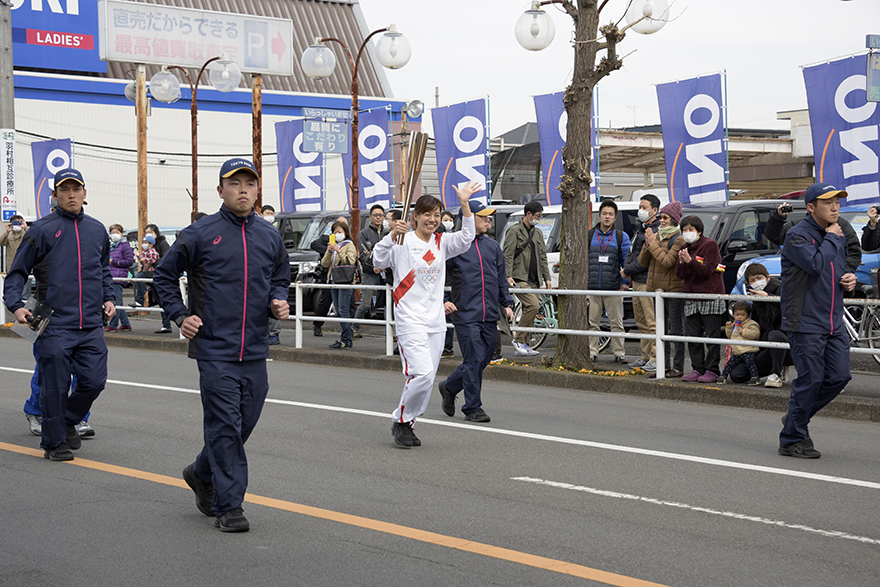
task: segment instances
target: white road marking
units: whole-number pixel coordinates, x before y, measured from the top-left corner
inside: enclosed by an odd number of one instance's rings
[[[872,489],[880,489],[880,482],[876,482],[766,466],[641,448],[525,432],[445,420],[436,420],[428,418],[420,418],[418,423],[465,429],[479,432],[593,448],[696,463],[806,479],[823,482],[861,487]],[[266,403],[383,418],[390,418],[390,412],[380,412],[336,406],[267,398]],[[162,390],[193,394],[199,394],[199,390],[193,389],[108,379],[108,383],[125,386]],[[0,370],[33,374],[33,370],[6,367],[0,367]]]
[[[604,490],[588,487],[527,477],[514,477],[510,480],[527,482],[551,487],[583,492],[599,496],[630,500],[721,516],[730,518],[803,531],[818,534],[822,536],[852,540],[873,545],[880,545],[880,540],[851,534],[845,532],[824,530],[796,524],[733,512],[718,510],[676,502],[671,502],[643,496]]]

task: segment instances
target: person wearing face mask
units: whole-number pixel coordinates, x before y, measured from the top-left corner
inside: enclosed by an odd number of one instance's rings
[[[672,202],[661,208],[658,218],[661,227],[656,234],[650,227],[645,230],[645,243],[639,257],[639,264],[648,267],[647,288],[650,292],[660,289],[666,292],[682,292],[683,281],[675,275],[678,262],[678,252],[686,244],[678,227],[682,214],[682,206],[680,202]],[[684,336],[684,300],[680,298],[663,298],[666,334]],[[685,343],[664,341],[665,354],[665,378],[683,377]],[[648,375],[649,379],[657,376],[655,372]],[[674,360],[671,351],[674,347],[675,353]]]
[[[774,348],[760,348],[755,359],[760,377],[767,377],[764,387],[779,388],[788,382],[788,369],[793,363],[790,350]],[[752,304],[752,319],[760,325],[761,341],[788,343],[788,337],[781,327],[781,311],[779,302],[757,302]],[[744,274],[748,294],[757,297],[777,296],[780,294],[781,278],[777,277],[770,278],[766,268],[761,263],[751,263],[746,268]],[[744,366],[738,366],[730,373],[730,379],[738,384],[749,381],[750,374]]]
[[[436,231],[436,233],[452,232],[454,227],[454,216],[450,211],[446,210],[441,213],[441,222]],[[447,329],[443,352],[441,356],[446,358],[450,358],[454,357],[454,349],[453,345],[454,329]],[[456,313],[446,313],[446,320],[447,324],[454,323]],[[451,276],[449,271],[447,271],[446,287],[452,287]],[[445,303],[450,301],[449,292],[444,292],[444,301]]]
[[[681,224],[682,236],[687,244],[679,251],[676,275],[683,280],[682,292],[687,293],[716,294],[724,295],[723,270],[719,247],[715,241],[703,235],[704,227],[702,220],[698,216],[692,215],[682,219]],[[726,321],[727,301],[718,298],[686,300],[684,308],[686,336],[690,338],[723,338],[722,329]],[[719,376],[720,346],[716,344],[705,345],[695,341],[687,343],[693,371],[683,377],[683,381],[707,383],[714,383]]]
[[[322,266],[329,269],[329,284],[348,285],[354,283],[356,271],[357,251],[350,237],[348,223],[338,221],[333,224],[331,231],[332,238],[328,244],[327,249],[321,261]],[[353,289],[330,289],[332,300],[339,318],[350,318],[350,306]],[[341,325],[342,330],[340,339],[331,344],[330,349],[349,348],[353,347],[351,323],[344,321]]]
[[[514,287],[534,289],[540,287],[551,288],[551,276],[547,260],[546,246],[542,231],[536,228],[541,222],[543,214],[543,207],[539,201],[530,201],[524,205],[524,216],[521,222],[512,227],[505,239],[504,248],[505,263],[509,287]],[[539,308],[539,297],[534,294],[515,294],[522,304],[522,311],[519,327],[532,327]],[[529,334],[525,332],[517,332],[512,343],[514,347],[516,356],[536,356],[538,352],[530,348],[527,343]]]
[[[261,208],[260,214],[262,218],[271,224],[274,224],[275,216],[276,212],[273,206],[269,205],[263,205]]]
[[[386,212],[381,204],[374,204],[369,210],[369,223],[359,232],[358,243],[360,250],[359,258],[361,281],[362,285],[380,285],[382,280],[381,271],[372,264],[372,250],[384,235],[383,224]],[[371,309],[373,297],[378,291],[371,289],[361,289],[361,301],[355,313],[355,319],[363,319]],[[353,338],[361,338],[360,324],[353,324]]]
[[[155,248],[156,238],[151,234],[146,234],[141,245],[141,252],[137,255],[139,267],[138,272],[135,277],[140,278],[152,278],[154,267],[159,260],[159,256],[158,252]],[[147,289],[147,282],[136,282],[136,292],[133,307],[143,307]]]
[[[10,218],[10,223],[6,225],[5,230],[0,236],[0,246],[6,247],[6,265],[3,271],[8,272],[11,268],[14,257],[22,241],[27,230],[27,224],[22,216],[15,215]]]
[[[632,240],[632,245],[621,270],[621,278],[630,280],[633,291],[644,292],[649,290],[646,283],[649,268],[639,262],[639,256],[645,244],[645,232],[649,228],[656,234],[660,228],[660,222],[656,219],[660,205],[660,200],[654,194],[644,194],[641,199],[639,206],[638,217],[641,223]],[[633,297],[633,312],[640,333],[653,335],[655,331],[655,320],[653,299],[649,297]],[[655,342],[653,338],[640,340],[641,357],[634,362],[629,364],[629,368],[640,368],[650,373],[656,371],[655,354]]]
[[[128,242],[123,238],[124,230],[120,224],[114,224],[109,227],[110,241],[110,257],[109,264],[112,278],[126,278],[134,261],[134,254]],[[130,321],[125,311],[120,309],[104,329],[105,332],[131,331]],[[123,282],[114,281],[113,286],[116,297],[116,306],[122,306]]]

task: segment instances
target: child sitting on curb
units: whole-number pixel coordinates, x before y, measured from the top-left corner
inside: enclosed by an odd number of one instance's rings
[[[734,322],[728,321],[726,325],[726,336],[732,340],[751,340],[756,341],[760,339],[760,328],[757,322],[750,319],[751,311],[751,305],[744,301],[739,301],[734,304],[733,311]],[[732,353],[716,383],[725,384],[728,376],[735,366],[744,361],[748,367],[751,377],[748,384],[754,386],[762,384],[755,361],[759,347],[740,345],[732,345]]]

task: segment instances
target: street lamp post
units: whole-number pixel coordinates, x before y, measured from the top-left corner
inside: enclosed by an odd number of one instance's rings
[[[563,100],[568,116],[566,143],[563,153],[563,173],[559,187],[562,197],[562,220],[560,286],[566,289],[585,290],[588,284],[588,256],[582,253],[589,250],[588,234],[592,226],[592,202],[590,196],[591,141],[591,111],[593,90],[600,80],[623,66],[623,59],[617,54],[617,46],[629,28],[644,35],[658,31],[668,20],[668,0],[630,0],[626,16],[629,24],[619,29],[613,20],[609,25],[599,26],[599,14],[610,0],[537,0],[517,21],[514,32],[518,42],[527,50],[539,51],[547,47],[553,40],[555,25],[541,6],[558,3],[574,22],[574,65],[571,85],[566,89]],[[560,336],[554,363],[579,370],[591,367],[588,337]],[[589,323],[586,306],[560,296],[559,308],[560,328],[587,329]],[[606,52],[597,65],[597,56],[601,50]]]
[[[340,45],[349,61],[351,72],[352,117],[351,156],[352,165],[351,174],[351,233],[355,246],[358,247],[357,238],[360,225],[358,148],[358,112],[359,108],[358,93],[358,72],[361,58],[369,40],[378,33],[384,33],[376,47],[378,60],[385,68],[396,69],[403,67],[410,59],[411,49],[408,41],[392,23],[386,28],[378,29],[370,33],[359,47],[356,58],[352,60],[352,56],[347,46],[341,39],[331,37],[316,38],[314,43],[306,49],[301,58],[301,65],[305,74],[314,79],[323,79],[330,76],[335,68],[336,61],[332,51],[323,43],[332,41]]]
[[[159,100],[168,103],[176,102],[181,97],[180,83],[175,76],[167,70],[174,69],[181,71],[185,77],[191,89],[192,191],[190,195],[192,202],[191,223],[198,211],[198,114],[197,95],[198,87],[201,77],[208,65],[213,64],[209,71],[209,78],[213,86],[221,92],[230,92],[239,86],[241,78],[241,72],[237,65],[224,55],[211,58],[203,64],[194,81],[185,68],[175,65],[163,66],[161,70],[151,78],[150,85],[151,94]]]

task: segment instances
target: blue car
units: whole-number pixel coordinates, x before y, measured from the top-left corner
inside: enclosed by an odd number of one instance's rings
[[[856,297],[871,297],[877,293],[873,291],[871,275],[872,270],[876,270],[880,265],[880,251],[862,252],[862,262],[856,273],[857,278]],[[739,269],[735,286],[731,291],[731,295],[745,295],[744,271],[747,266],[753,262],[761,263],[767,270],[770,276],[779,276],[781,272],[781,255],[776,255],[759,257],[744,264]],[[871,205],[858,205],[841,209],[841,216],[849,221],[861,239],[862,229],[868,221],[867,211]]]

